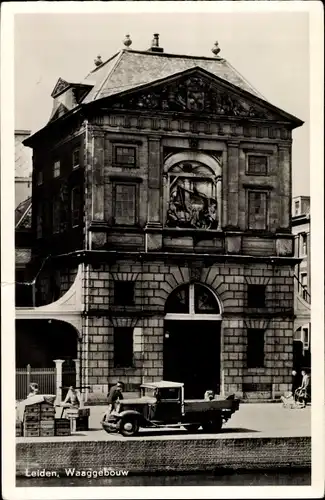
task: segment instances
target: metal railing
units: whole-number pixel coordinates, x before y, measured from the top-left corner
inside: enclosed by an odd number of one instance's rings
[[[30,391],[30,383],[37,383],[39,387],[39,394],[56,394],[56,371],[55,367],[51,368],[32,368],[29,363],[26,368],[22,368],[16,369],[16,400],[21,400],[25,399]]]

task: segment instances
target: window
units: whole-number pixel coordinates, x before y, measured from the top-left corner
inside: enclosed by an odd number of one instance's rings
[[[80,187],[78,186],[79,187],[74,187],[71,191],[71,223],[72,227],[76,227],[80,224],[81,202],[81,196]]]
[[[268,157],[264,155],[248,155],[247,169],[247,173],[249,174],[256,175],[267,175],[267,171]]]
[[[60,200],[58,196],[57,196],[53,199],[52,206],[52,229],[53,233],[57,233],[60,231],[61,215],[60,213],[61,209],[61,205]]]
[[[302,296],[304,299],[304,300],[308,301],[308,294],[307,285],[308,287],[307,273],[301,273],[300,276],[300,280],[302,291]]]
[[[263,230],[267,229],[267,210],[268,192],[257,191],[248,191],[248,228],[254,230]]]
[[[119,166],[132,167],[136,167],[136,147],[124,146],[115,146],[115,165]]]
[[[264,330],[258,329],[247,329],[247,368],[259,368],[264,367]]]
[[[133,366],[133,327],[114,327],[114,367],[123,367],[125,368]]]
[[[114,284],[114,304],[117,305],[134,305],[134,296],[135,282],[127,281],[115,281]]]
[[[44,172],[40,171],[38,172],[37,173],[37,184],[38,186],[43,184],[43,173]]]
[[[215,296],[213,294],[207,287],[196,283],[192,283],[188,285],[183,285],[177,288],[171,293],[167,299],[165,307],[165,313],[171,316],[170,319],[178,315],[193,317],[195,315],[204,315],[207,320],[220,314],[220,308]]]
[[[75,149],[73,152],[72,158],[72,162],[73,168],[74,169],[78,168],[80,165],[80,151],[79,149]]]
[[[59,177],[60,175],[60,160],[58,160],[54,162],[53,169],[53,177],[56,178],[54,177]]]
[[[248,285],[247,294],[247,306],[250,307],[257,308],[261,308],[265,307],[265,302],[266,286],[264,285],[254,285],[250,284]]]
[[[36,225],[36,234],[37,238],[42,238],[43,234],[43,205],[40,203],[39,202],[37,206]]]
[[[294,212],[295,216],[299,215],[300,203],[299,201],[295,201],[294,208]]]
[[[114,194],[115,192],[114,201],[114,220],[115,224],[122,225],[132,225],[136,224],[137,220],[137,201],[136,197],[137,191],[137,187],[135,184],[127,183],[115,184]]]
[[[301,236],[301,251],[303,256],[306,256],[307,254],[307,235],[306,233],[302,233]]]

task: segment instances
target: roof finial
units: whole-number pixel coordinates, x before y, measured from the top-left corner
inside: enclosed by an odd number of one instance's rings
[[[216,41],[213,48],[211,49],[213,54],[217,57],[220,52],[220,50],[218,42]]]
[[[123,39],[123,43],[128,49],[131,46],[132,42],[131,38],[130,40],[130,36],[128,33],[125,37],[124,41]]]
[[[98,55],[96,59],[94,61],[95,66],[98,67],[103,64],[102,60],[100,55]]]

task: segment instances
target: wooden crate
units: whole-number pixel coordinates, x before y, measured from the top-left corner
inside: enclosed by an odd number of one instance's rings
[[[40,410],[41,414],[55,414],[55,408],[53,404],[45,403],[41,403],[40,406]]]
[[[90,415],[90,408],[79,408],[78,412],[78,416],[81,417],[89,417]]]
[[[20,437],[23,436],[23,426],[22,422],[18,421],[16,421],[16,437]]]
[[[55,425],[54,423],[54,419],[50,420],[41,420],[40,423],[40,429],[54,429]]]
[[[71,430],[69,425],[69,428],[59,428],[55,430],[55,436],[70,436],[71,434]]]
[[[41,428],[40,431],[40,437],[54,437],[55,434],[54,427],[51,429],[45,429]]]
[[[25,422],[38,422],[40,419],[40,413],[34,413],[28,414],[30,413],[24,413],[23,420]]]
[[[40,404],[35,404],[33,405],[29,405],[25,406],[24,414],[27,415],[40,414]]]
[[[89,429],[89,417],[78,417],[76,420],[76,431],[88,431]]]
[[[45,420],[51,421],[55,419],[55,413],[41,413],[40,416],[40,420],[45,421],[47,421]]]
[[[38,429],[24,429],[23,433],[24,437],[39,437],[40,435],[40,430]]]
[[[24,431],[29,429],[30,430],[36,430],[40,428],[40,424],[38,420],[38,422],[28,422],[24,421],[23,424]]]
[[[53,421],[55,422],[55,427],[58,428],[70,428],[70,420],[66,418],[57,418]]]

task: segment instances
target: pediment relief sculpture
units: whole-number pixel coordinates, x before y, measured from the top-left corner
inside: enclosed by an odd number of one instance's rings
[[[113,104],[113,108],[121,109],[140,110],[149,110],[181,112],[201,112],[223,116],[235,116],[245,118],[271,118],[270,114],[261,107],[254,105],[243,98],[241,98],[232,93],[200,77],[192,77],[160,87],[156,87],[145,92],[137,93],[136,95],[124,98]]]

